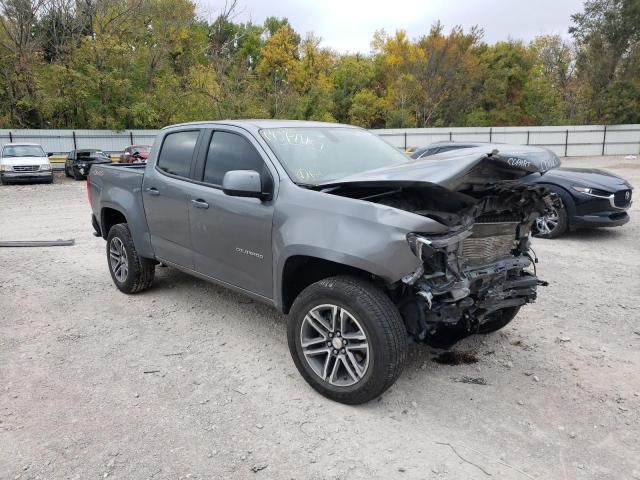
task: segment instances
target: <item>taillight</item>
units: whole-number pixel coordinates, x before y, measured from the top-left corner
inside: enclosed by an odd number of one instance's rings
[[[89,203],[91,204],[92,199],[91,198],[91,192],[90,179],[90,175],[87,175],[86,184],[87,194]]]

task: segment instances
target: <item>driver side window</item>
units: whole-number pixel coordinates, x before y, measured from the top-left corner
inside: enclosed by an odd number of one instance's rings
[[[209,146],[204,170],[203,181],[210,184],[220,187],[226,172],[234,170],[253,170],[260,173],[263,192],[271,191],[273,181],[271,175],[262,158],[250,142],[241,135],[222,131],[214,131]]]

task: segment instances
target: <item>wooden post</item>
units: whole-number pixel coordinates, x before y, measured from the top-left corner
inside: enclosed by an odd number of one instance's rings
[[[565,158],[567,156],[568,142],[569,131],[567,128],[565,136],[565,149],[564,154]]]
[[[606,139],[607,131],[607,125],[605,125],[604,128],[602,146],[602,151],[601,155],[604,156],[605,154]]]
[[[404,134],[404,149],[406,152],[407,148],[407,133],[405,129]]]
[[[131,130],[130,133],[130,144],[133,145],[133,134]]]
[[[530,139],[530,131],[527,131],[527,139],[526,144],[529,145]]]
[[[75,131],[72,131],[72,135],[73,141],[74,150],[78,149],[77,148],[77,144],[76,135]]]

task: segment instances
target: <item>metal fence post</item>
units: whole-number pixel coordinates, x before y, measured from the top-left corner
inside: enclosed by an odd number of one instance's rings
[[[489,136],[489,142],[492,142],[492,127],[490,127]]]
[[[450,130],[449,135],[449,141],[452,141],[452,133]]]
[[[569,131],[567,128],[565,136],[565,148],[564,155],[566,158],[567,154],[568,146],[568,141]]]
[[[602,146],[602,151],[601,155],[604,156],[605,154],[606,139],[607,131],[607,125],[605,125],[604,128]]]
[[[11,131],[9,131],[9,136],[10,142],[13,142],[13,136]]]
[[[130,144],[133,145],[133,133],[130,129]]]
[[[404,150],[407,150],[407,133],[405,129],[404,134]]]
[[[526,144],[529,145],[530,139],[530,131],[527,131],[527,139]]]
[[[77,144],[76,135],[75,131],[72,131],[72,136],[73,140],[74,150],[78,149],[77,148]]]

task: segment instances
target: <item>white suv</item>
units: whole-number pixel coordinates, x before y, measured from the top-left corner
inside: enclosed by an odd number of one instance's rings
[[[5,184],[11,182],[18,182],[41,181],[52,184],[53,180],[52,168],[48,156],[39,144],[23,143],[10,143],[3,146],[0,155],[0,183]]]

